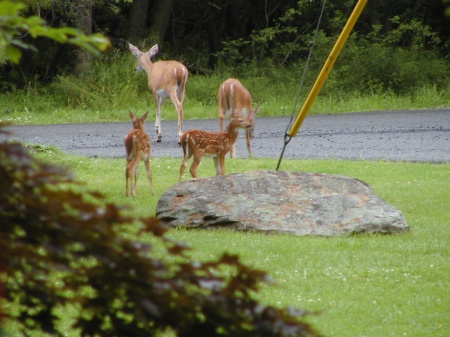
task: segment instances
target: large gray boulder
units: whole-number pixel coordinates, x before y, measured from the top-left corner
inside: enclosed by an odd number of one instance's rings
[[[368,185],[362,181],[343,176],[279,171],[255,171],[243,173],[189,180],[176,184],[162,195],[157,204],[156,216],[168,226],[205,229],[220,228],[271,233],[284,233],[302,236],[310,235],[321,236],[329,236],[348,235],[358,233],[398,233],[410,231],[401,212],[374,194]]]

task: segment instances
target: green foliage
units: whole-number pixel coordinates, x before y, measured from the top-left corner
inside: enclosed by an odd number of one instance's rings
[[[439,37],[431,31],[429,27],[414,19],[410,24],[397,22],[398,18],[394,18],[392,22],[399,24],[397,28],[391,30],[388,34],[384,34],[380,26],[375,25],[372,33],[364,37],[353,32],[342,51],[324,87],[324,91],[334,93],[341,91],[359,92],[363,93],[378,90],[403,95],[408,94],[427,85],[434,85],[438,88],[444,89],[448,87],[448,78],[450,78],[450,66],[446,60],[439,55],[438,51]]]
[[[263,68],[267,65],[301,67],[305,61],[322,6],[322,1],[303,1],[293,0],[254,2],[231,1],[214,5],[197,0],[187,2],[173,1],[173,15],[167,18],[167,32],[161,42],[164,57],[181,60],[194,72],[209,74],[234,70],[244,77],[248,77],[247,71],[255,72],[249,68]],[[385,0],[367,4],[354,30],[357,35],[353,48],[348,42],[344,49],[360,49],[350,53],[351,58],[340,57],[333,72],[339,71],[337,78],[349,79],[358,76],[363,84],[363,92],[367,82],[359,74],[365,75],[369,70],[360,69],[356,72],[349,70],[352,63],[366,61],[365,49],[372,44],[381,44],[387,51],[386,55],[395,54],[400,48],[402,56],[409,53],[416,64],[429,59],[434,63],[428,73],[409,77],[405,74],[415,70],[409,63],[402,72],[397,70],[393,73],[398,80],[377,79],[377,67],[372,72],[371,77],[375,77],[375,81],[397,93],[404,93],[422,86],[423,81],[430,85],[442,86],[442,78],[448,74],[449,37],[447,19],[443,14],[446,6],[441,0],[415,2],[411,0],[402,0],[391,4]],[[16,67],[10,66],[1,68],[2,90],[25,89],[29,84],[36,85],[49,82],[65,73],[73,73],[75,68],[74,53],[57,47],[53,43],[39,39],[30,43],[31,35],[48,34],[53,39],[64,41],[63,35],[74,43],[90,48],[90,44],[83,40],[78,40],[72,36],[73,31],[65,27],[77,25],[76,2],[42,0],[38,1],[21,0],[27,4],[26,12],[17,9],[24,8],[15,2],[1,1],[2,5],[15,14],[16,28],[11,32],[12,22],[2,21],[0,26],[13,40],[13,45],[8,42],[0,53],[0,62],[7,49],[11,58],[18,60],[19,52],[23,52],[22,62]],[[139,2],[125,1],[102,1],[96,0],[92,2],[93,25],[96,30],[114,37],[114,48],[125,49],[125,42],[133,39],[129,30],[130,13],[139,6]],[[346,0],[337,0],[326,4],[319,30],[326,38],[318,40],[315,46],[312,73],[323,62],[355,2]],[[140,35],[148,37],[136,43],[148,45],[155,20],[150,15],[157,15],[164,0],[151,1],[147,19],[143,15]],[[38,24],[40,17],[49,19],[51,27]],[[40,51],[39,56],[28,51],[36,45]],[[409,59],[402,58],[401,62],[395,62],[395,68]],[[338,90],[337,86],[329,87],[325,90]],[[22,12],[30,17],[26,19],[20,16]],[[352,88],[359,88],[359,83],[355,83]],[[26,49],[18,48],[21,43]],[[30,25],[30,30],[22,25]]]
[[[407,22],[397,14],[389,20],[393,27],[388,31],[380,24],[374,24],[369,34],[352,33],[329,76],[323,91],[327,95],[335,95],[345,93],[364,93],[377,88],[397,94],[407,94],[426,85],[435,85],[439,88],[447,88],[450,75],[450,65],[445,55],[440,55],[442,44],[439,34],[416,17]],[[288,65],[288,69],[305,67],[302,63],[311,48],[309,42],[314,40],[315,45],[306,83],[310,85],[315,81],[313,77],[321,68],[333,46],[335,38],[340,31],[345,18],[339,9],[335,9],[320,27],[320,30],[315,38],[311,28],[300,33],[295,25],[302,21],[302,27],[308,23],[306,14],[310,10],[305,2],[298,2],[295,8],[290,8],[271,26],[253,31],[248,39],[241,38],[223,42],[223,49],[217,55],[221,61],[221,66],[225,68],[230,67],[242,77],[246,77],[249,63],[254,68],[262,69],[276,65]],[[288,80],[292,76],[287,75]]]
[[[389,32],[389,33],[385,38],[386,43],[391,45],[411,48],[413,50],[420,50],[426,48],[426,49],[437,50],[441,41],[438,34],[436,32],[432,32],[431,27],[425,25],[420,21],[416,19],[411,20],[411,22],[402,22],[399,16],[394,16],[391,20],[397,27]]]
[[[145,73],[137,74],[133,71],[133,64],[134,60],[130,54],[118,53],[117,50],[107,52],[101,57],[95,58],[90,71],[83,76],[78,77],[68,74],[63,76],[59,76],[48,88],[61,103],[61,106],[66,106],[70,108],[79,108],[91,110],[93,109],[98,110],[105,108],[111,110],[116,110],[119,108],[125,107],[132,102],[138,102],[140,98],[143,104],[143,109],[145,109],[145,103],[149,104],[152,98],[148,88]]]
[[[110,40],[100,34],[94,34],[87,36],[76,29],[68,27],[55,28],[46,26],[44,20],[37,16],[22,17],[19,13],[26,7],[21,3],[15,3],[8,1],[0,1],[0,31],[2,39],[8,43],[6,47],[6,56],[14,63],[19,63],[22,53],[20,49],[38,51],[35,47],[19,38],[24,34],[29,34],[32,38],[43,37],[54,40],[59,43],[67,43],[81,47],[93,53],[98,53],[110,47]]]
[[[368,93],[381,90],[398,95],[408,95],[422,88],[436,86],[438,90],[446,90],[450,74],[447,51],[448,41],[432,20],[423,18],[421,12],[397,14],[398,7],[394,6],[390,17],[377,17],[369,21],[364,13],[380,15],[374,7],[368,6],[342,51],[320,94],[333,97]],[[284,89],[290,99],[294,96],[310,48],[321,7],[321,2],[293,1],[284,1],[265,14],[264,26],[259,20],[247,33],[235,32],[218,37],[215,70],[208,69],[208,53],[204,52],[208,47],[197,48],[189,43],[191,37],[184,38],[182,43],[164,42],[164,51],[158,58],[175,58],[181,60],[194,72],[198,70],[214,78],[226,79],[230,75],[240,79],[269,77],[275,97],[264,96],[277,103],[285,100],[275,88]],[[28,91],[30,86],[41,90],[43,74],[53,81],[39,94],[50,95],[57,106],[102,111],[102,106],[114,112],[123,108],[127,100],[137,103],[145,109],[153,104],[143,76],[135,76],[130,69],[131,59],[122,41],[118,41],[113,50],[96,58],[90,71],[77,78],[70,75],[74,65],[68,59],[58,64],[58,71],[50,74],[47,66],[60,59],[51,58],[58,48],[48,48],[31,62],[39,62],[39,66],[22,65],[18,68],[2,68],[2,89],[15,91],[19,83],[27,84],[23,89]],[[317,37],[304,86],[304,93],[311,86],[345,21],[347,11],[353,2],[341,0],[328,4]],[[58,40],[65,33],[70,40],[72,31],[62,27],[73,22],[73,13],[65,13],[60,2],[28,2],[34,12],[56,11],[63,22],[51,22],[61,28],[33,25],[37,31],[60,32],[52,37]],[[196,101],[202,105],[202,109],[214,100],[215,93],[199,100],[192,73],[188,82],[187,103],[189,108],[189,83],[193,84],[192,107],[187,111],[192,111]],[[128,5],[120,2],[111,5],[115,16],[125,16],[124,10]],[[239,8],[247,11],[258,4],[238,6],[235,2],[224,7],[217,15],[221,17],[226,9]],[[21,5],[8,3],[8,7],[14,14],[19,23],[26,19],[19,16]],[[17,50],[10,51],[15,46],[4,42],[3,57],[0,51],[0,63],[5,61],[6,47],[13,58]],[[17,24],[14,36],[25,33]],[[2,31],[11,35],[5,25],[0,24]],[[20,43],[27,43],[28,49],[33,46],[25,40],[19,40],[14,37]],[[102,2],[95,1],[94,9],[102,6]],[[184,22],[176,21],[177,27],[184,27]],[[261,19],[258,11],[253,19]],[[268,1],[266,11],[273,4]],[[98,9],[95,14],[102,18]],[[371,26],[371,21],[380,22]],[[397,6],[407,4],[406,0]],[[180,28],[179,35],[183,34]]]
[[[254,293],[260,288],[260,284],[269,281],[265,272],[242,264],[237,254],[224,254],[207,262],[198,262],[189,258],[187,246],[165,236],[166,229],[153,217],[125,216],[123,207],[105,201],[103,194],[86,190],[63,169],[34,159],[24,147],[17,143],[1,142],[0,147],[0,262],[1,268],[0,279],[4,285],[4,295],[10,309],[5,315],[19,324],[24,331],[39,331],[58,336],[65,335],[60,323],[69,308],[75,308],[70,329],[78,331],[81,336],[149,336],[169,330],[178,336],[319,336],[303,318],[308,314],[302,310],[282,309],[261,304],[254,299]],[[147,242],[139,241],[135,237],[149,238]],[[125,238],[125,225],[128,233],[133,239]]]

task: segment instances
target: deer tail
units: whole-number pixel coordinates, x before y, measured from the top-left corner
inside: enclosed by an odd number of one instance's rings
[[[134,157],[135,159],[136,152],[137,140],[135,135],[132,136],[131,148],[129,149],[128,156],[128,160],[130,160],[131,161]]]

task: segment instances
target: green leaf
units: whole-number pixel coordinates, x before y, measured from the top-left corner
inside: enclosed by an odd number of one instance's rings
[[[57,29],[59,30],[63,33],[69,36],[76,36],[82,34],[81,31],[75,28],[69,27],[61,27]]]
[[[20,3],[14,3],[10,1],[1,1],[0,4],[0,16],[14,16],[18,14],[20,10],[25,9],[25,5],[24,5]]]
[[[6,48],[6,54],[7,56],[13,63],[18,64],[20,60],[21,56],[21,50],[16,47],[12,45],[8,45]]]
[[[98,50],[87,41],[84,39],[80,37],[75,37],[77,38],[72,38],[68,40],[68,42],[74,45],[76,45],[89,51],[95,54],[98,54]]]
[[[64,43],[67,42],[68,38],[66,34],[62,31],[60,29],[54,28],[46,28],[44,33],[43,30],[40,35],[40,36],[44,36],[54,40],[60,43]]]
[[[91,35],[90,34],[89,38],[92,44],[96,45],[96,46],[99,50],[103,51],[111,47],[111,43],[109,39],[101,34],[99,33],[95,33]]]
[[[45,24],[45,20],[37,16],[31,16],[27,18],[25,18],[25,20],[26,24],[30,26],[35,26],[39,25],[40,26]]]

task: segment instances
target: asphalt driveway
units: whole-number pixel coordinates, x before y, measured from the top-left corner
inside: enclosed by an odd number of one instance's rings
[[[283,158],[327,158],[351,160],[375,160],[429,162],[450,162],[450,109],[434,109],[430,110],[398,111],[384,111],[338,114],[334,115],[313,115],[307,116],[298,134],[287,145]],[[68,153],[91,157],[124,157],[123,137],[131,127],[131,122],[115,123],[39,125],[11,126],[7,128],[14,133],[11,138],[24,142],[55,146]],[[255,158],[279,158],[284,144],[284,136],[291,117],[256,117],[255,137],[252,141],[252,147]],[[152,139],[152,157],[181,157],[182,152],[177,143],[177,124],[175,120],[162,121],[163,133],[163,142],[157,143],[153,125],[154,121],[150,115],[145,124],[145,129]],[[209,131],[218,131],[218,123],[216,118],[204,120],[187,120],[183,122],[183,130],[197,128]],[[247,158],[244,135],[241,133],[237,143],[237,158]]]

